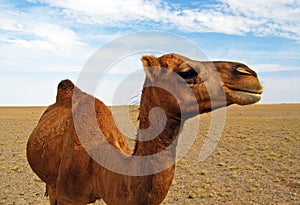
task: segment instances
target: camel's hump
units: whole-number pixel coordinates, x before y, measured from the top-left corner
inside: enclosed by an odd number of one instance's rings
[[[73,91],[75,88],[76,87],[71,80],[67,79],[66,80],[62,80],[58,85],[57,91],[56,102],[57,105],[71,106]]]
[[[62,90],[70,89],[74,89],[74,85],[72,81],[68,79],[64,80],[62,80],[58,85],[58,89],[64,89]]]

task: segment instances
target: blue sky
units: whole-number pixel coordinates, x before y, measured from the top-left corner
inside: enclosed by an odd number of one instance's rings
[[[287,0],[283,1],[273,0],[254,0],[250,1],[232,0],[186,1],[164,1],[160,0],[148,1],[139,0],[125,1],[120,0],[108,1],[91,0],[87,1],[73,0],[0,0],[0,105],[47,105],[54,102],[56,93],[56,86],[60,80],[68,78],[76,82],[78,75],[88,58],[99,48],[109,42],[124,35],[140,31],[153,31],[158,30],[172,33],[187,39],[199,47],[212,60],[240,61],[257,71],[264,87],[264,94],[260,103],[300,103],[300,0]],[[111,87],[104,92],[98,92],[97,96],[109,105],[112,99],[107,95],[115,89]],[[119,79],[119,73],[115,73],[110,76],[111,81]],[[134,62],[134,66],[142,66],[140,62]],[[138,57],[132,59],[138,61]]]

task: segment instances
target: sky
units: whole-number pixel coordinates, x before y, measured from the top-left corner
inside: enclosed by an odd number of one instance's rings
[[[210,60],[238,61],[244,63],[257,72],[264,87],[264,93],[260,102],[265,104],[274,103],[300,103],[300,0],[294,0],[214,0],[202,1],[156,0],[152,1],[138,0],[125,1],[121,0],[108,1],[86,0],[0,0],[0,106],[24,106],[47,105],[55,102],[57,84],[63,79],[70,79],[76,83],[79,75],[89,58],[98,50],[110,42],[129,34],[144,31],[156,31],[167,32],[185,38],[200,48]],[[126,78],[126,65],[135,66],[141,69],[140,54],[131,56],[115,64],[115,69],[107,75],[107,83],[102,84],[95,95],[108,104],[120,104],[125,103],[114,99],[111,93],[115,93],[116,85]]]

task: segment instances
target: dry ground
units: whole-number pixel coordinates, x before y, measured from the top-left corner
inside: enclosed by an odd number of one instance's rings
[[[233,106],[228,108],[226,122],[220,142],[211,156],[203,162],[199,162],[199,153],[210,123],[210,114],[201,115],[200,133],[187,155],[177,164],[175,178],[168,194],[163,204],[300,204],[300,105],[254,105],[245,107]],[[41,107],[0,107],[0,114],[0,204],[48,204],[48,199],[43,196],[45,189],[44,184],[32,172],[26,160],[26,144],[28,137],[45,108]],[[188,129],[196,129],[189,126]],[[96,202],[100,205],[104,202]]]

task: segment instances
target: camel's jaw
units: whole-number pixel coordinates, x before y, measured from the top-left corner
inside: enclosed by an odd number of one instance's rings
[[[245,105],[252,104],[257,102],[261,99],[261,95],[263,90],[262,87],[258,89],[248,89],[246,88],[242,89],[232,88],[225,86],[224,85],[224,90],[227,96],[228,100],[234,103],[241,105]]]

